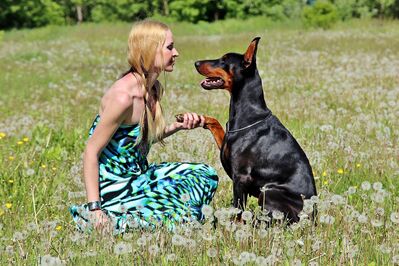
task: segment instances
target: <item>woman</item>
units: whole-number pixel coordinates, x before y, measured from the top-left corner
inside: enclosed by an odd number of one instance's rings
[[[209,204],[217,188],[218,180],[215,170],[204,164],[192,163],[174,163],[148,164],[146,157],[151,145],[179,131],[203,126],[205,118],[194,113],[185,113],[183,123],[175,122],[166,127],[160,103],[163,89],[157,78],[162,71],[172,72],[178,53],[174,46],[172,32],[164,23],[146,20],[135,24],[129,34],[128,47],[128,61],[131,67],[103,96],[99,112],[92,125],[84,155],[83,167],[88,203],[80,206],[71,206],[70,211],[79,229],[85,231],[94,228],[100,229],[111,224],[116,234],[132,227],[153,227],[159,224],[166,224],[171,228],[177,223],[202,219],[201,208],[204,204]]]

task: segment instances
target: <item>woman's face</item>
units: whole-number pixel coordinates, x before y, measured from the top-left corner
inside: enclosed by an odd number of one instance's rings
[[[165,71],[169,72],[173,71],[173,67],[175,63],[176,58],[179,54],[174,46],[173,38],[173,34],[170,30],[166,30],[166,37],[164,45],[159,49],[155,59],[155,61],[154,65],[156,69],[161,69]]]

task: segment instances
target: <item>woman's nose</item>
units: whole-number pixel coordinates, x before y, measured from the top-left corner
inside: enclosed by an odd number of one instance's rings
[[[178,57],[179,55],[179,54],[176,48],[174,48],[174,52],[173,56]]]

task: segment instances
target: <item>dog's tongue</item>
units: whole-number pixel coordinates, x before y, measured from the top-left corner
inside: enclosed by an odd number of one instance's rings
[[[218,88],[222,86],[224,82],[223,81],[221,78],[206,78],[201,82],[201,86],[205,89],[207,89]]]

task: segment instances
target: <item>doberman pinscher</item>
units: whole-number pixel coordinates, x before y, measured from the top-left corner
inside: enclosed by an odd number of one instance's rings
[[[226,125],[226,134],[217,119],[206,117],[205,127],[211,131],[220,149],[220,156],[223,167],[233,181],[233,202],[235,207],[244,209],[248,195],[257,197],[259,205],[270,212],[277,210],[284,213],[289,222],[295,222],[299,220],[298,215],[303,207],[303,199],[307,199],[316,194],[316,188],[312,170],[307,157],[302,149],[295,139],[279,120],[267,107],[264,97],[261,79],[257,70],[256,59],[257,46],[260,39],[259,36],[252,41],[244,54],[228,53],[216,60],[204,60],[195,62],[195,66],[198,72],[207,78],[200,84],[205,90],[222,89],[229,91],[231,97],[230,101],[229,120]]]

